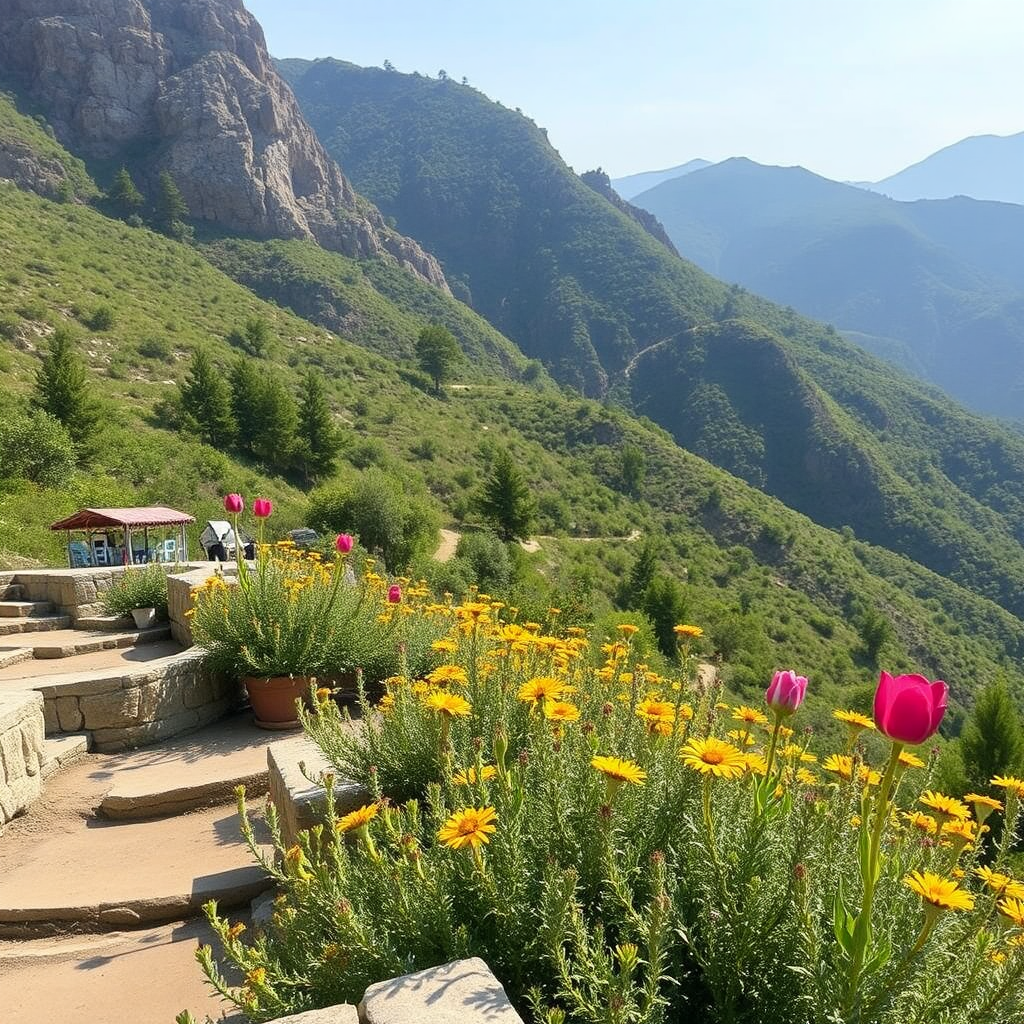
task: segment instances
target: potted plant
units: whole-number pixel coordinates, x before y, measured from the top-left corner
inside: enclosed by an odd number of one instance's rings
[[[121,576],[106,592],[103,599],[104,610],[109,614],[120,616],[132,615],[138,630],[150,628],[157,620],[167,619],[167,580],[165,571],[159,565],[150,565],[143,568],[128,567]]]
[[[190,613],[194,641],[207,651],[215,667],[242,680],[259,726],[274,729],[297,728],[296,700],[307,698],[315,686],[330,686],[346,672],[356,669],[389,641],[398,621],[385,613],[389,595],[384,582],[375,577],[358,578],[347,569],[346,558],[354,545],[350,535],[338,536],[333,560],[317,552],[300,550],[291,540],[263,543],[263,524],[273,511],[270,501],[257,498],[252,511],[261,522],[255,560],[251,563],[237,554],[235,578],[215,574],[193,592],[194,606]],[[224,501],[236,527],[245,503],[240,495],[229,495]]]

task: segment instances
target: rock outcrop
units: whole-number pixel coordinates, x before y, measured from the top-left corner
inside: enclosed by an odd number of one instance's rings
[[[309,238],[354,258],[389,254],[420,277],[447,291],[444,275],[436,259],[386,225],[377,208],[356,194],[302,115],[290,89],[274,69],[260,26],[239,0],[0,0],[0,68],[44,107],[60,141],[86,158],[127,161],[151,186],[160,170],[170,170],[195,217],[231,231],[261,237]]]

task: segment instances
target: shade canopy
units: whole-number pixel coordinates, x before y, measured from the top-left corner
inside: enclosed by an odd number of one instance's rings
[[[142,508],[115,508],[83,509],[71,516],[51,525],[50,529],[56,531],[118,529],[143,527],[178,526],[195,522],[194,516],[166,507],[144,507]]]

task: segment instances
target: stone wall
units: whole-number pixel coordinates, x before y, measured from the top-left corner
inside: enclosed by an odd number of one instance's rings
[[[46,734],[89,732],[92,750],[111,752],[156,742],[210,723],[226,714],[239,700],[239,688],[232,682],[221,677],[206,666],[201,651],[192,651],[145,664],[135,669],[123,669],[100,676],[95,673],[52,677],[36,688],[44,700]]]
[[[10,582],[22,586],[25,601],[52,603],[58,614],[69,615],[74,623],[83,618],[91,617],[101,612],[103,595],[125,571],[125,566],[77,568],[73,569],[20,570],[10,574]],[[190,571],[194,568],[191,564],[184,571]]]
[[[0,691],[0,830],[13,818],[24,811],[40,794],[44,739],[43,697],[35,691]]]
[[[233,562],[223,563],[212,562],[197,566],[190,566],[183,570],[168,577],[168,610],[172,636],[175,641],[186,647],[194,645],[190,622],[186,613],[193,606],[192,589],[201,585],[212,575],[220,570],[225,576],[234,575],[236,571]]]

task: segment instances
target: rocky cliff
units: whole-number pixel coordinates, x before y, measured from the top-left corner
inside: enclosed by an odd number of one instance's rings
[[[291,92],[272,65],[261,28],[239,0],[0,0],[0,76],[11,79],[44,108],[61,142],[86,158],[126,162],[149,183],[165,168],[175,177],[195,219],[212,222],[230,231],[262,237],[314,238],[323,246],[360,258],[388,253],[419,276],[447,291],[440,264],[411,240],[390,229],[372,204],[357,195],[305,121]]]

